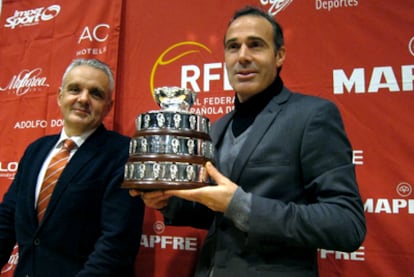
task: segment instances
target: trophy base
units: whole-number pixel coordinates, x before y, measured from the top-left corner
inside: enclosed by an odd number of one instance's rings
[[[136,189],[142,191],[168,190],[183,189],[193,189],[202,187],[206,186],[210,186],[215,185],[211,183],[189,182],[185,182],[163,181],[141,181],[143,180],[138,181],[134,180],[136,181],[124,181],[121,186],[122,188],[127,189]]]

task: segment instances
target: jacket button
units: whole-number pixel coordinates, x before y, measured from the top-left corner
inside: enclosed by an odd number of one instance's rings
[[[33,244],[37,246],[40,245],[40,239],[36,238],[33,243],[35,243]]]

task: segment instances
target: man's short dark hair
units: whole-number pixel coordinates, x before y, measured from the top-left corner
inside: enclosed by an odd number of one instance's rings
[[[284,39],[282,27],[280,25],[269,13],[259,8],[251,6],[248,6],[236,11],[233,16],[228,25],[228,26],[235,20],[240,17],[248,15],[258,16],[263,18],[267,20],[271,25],[273,29],[273,33],[275,50],[276,52],[280,47],[284,46]]]

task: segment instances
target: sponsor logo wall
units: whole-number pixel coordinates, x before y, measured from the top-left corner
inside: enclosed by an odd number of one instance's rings
[[[56,105],[57,93],[65,66],[75,57],[96,57],[110,64],[117,77],[114,109],[105,122],[107,127],[131,136],[135,133],[134,121],[137,114],[158,108],[152,97],[151,89],[161,86],[182,86],[200,92],[192,111],[207,116],[212,122],[233,109],[234,94],[227,80],[223,56],[223,38],[225,29],[233,11],[247,4],[261,6],[278,19],[284,28],[288,57],[281,73],[286,85],[294,90],[330,99],[338,105],[354,149],[353,158],[367,218],[368,232],[366,240],[356,252],[348,253],[319,249],[320,276],[410,276],[412,271],[414,240],[410,239],[414,212],[414,176],[411,171],[414,160],[414,130],[412,126],[414,95],[414,23],[412,0],[387,1],[349,0],[266,0],[192,1],[96,0],[84,1],[54,0],[3,0],[0,18],[0,140],[0,196],[6,191],[17,170],[19,160],[26,146],[37,137],[59,131],[63,123]],[[147,209],[140,251],[136,261],[136,276],[191,276],[196,258],[206,232],[190,228],[165,226],[160,212]],[[3,271],[5,276],[11,276],[18,259],[17,247]]]

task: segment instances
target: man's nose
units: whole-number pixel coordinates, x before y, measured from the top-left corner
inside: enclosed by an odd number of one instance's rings
[[[78,100],[81,101],[88,101],[89,99],[89,90],[87,89],[82,89],[78,96]]]
[[[241,63],[252,60],[251,59],[251,56],[250,49],[244,44],[240,46],[239,53],[239,62]]]

